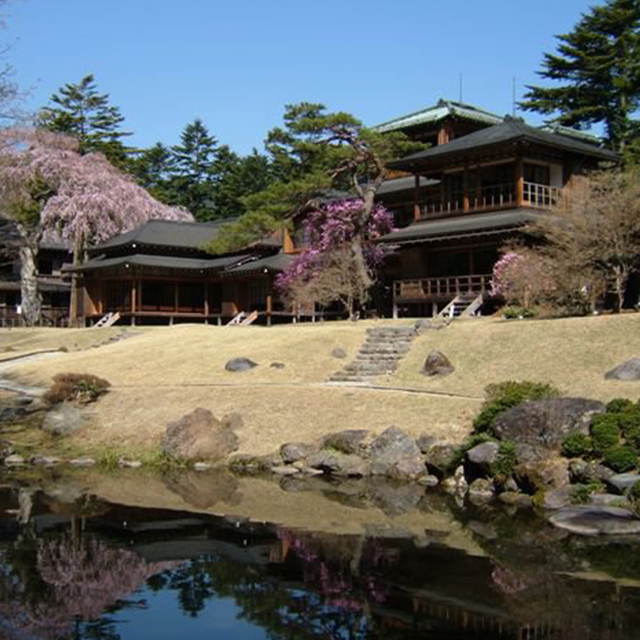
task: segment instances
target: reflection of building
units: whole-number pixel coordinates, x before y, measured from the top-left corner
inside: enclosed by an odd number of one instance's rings
[[[62,266],[71,262],[71,255],[67,247],[63,243],[44,242],[40,245],[37,262],[38,282],[39,291],[42,298],[42,325],[47,326],[65,326],[69,317],[70,284],[63,277]],[[0,265],[0,326],[5,327],[19,326],[22,322],[21,313],[21,294],[20,263],[13,254],[14,250],[9,250],[10,254],[5,262]]]

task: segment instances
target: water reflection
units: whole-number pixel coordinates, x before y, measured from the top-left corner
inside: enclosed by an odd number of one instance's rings
[[[637,637],[640,626],[640,547],[635,540],[603,541],[570,536],[533,517],[516,517],[506,511],[459,506],[439,494],[415,494],[399,487],[398,512],[387,516],[397,527],[383,527],[387,535],[363,525],[359,534],[332,533],[272,524],[257,524],[244,517],[219,517],[195,512],[216,503],[235,504],[257,487],[232,479],[220,483],[216,492],[206,492],[196,475],[162,477],[161,485],[194,501],[194,510],[187,512],[163,507],[139,509],[82,492],[74,482],[12,483],[0,490],[0,639],[188,637],[265,638],[288,640],[449,639],[508,639],[629,640]],[[378,502],[378,511],[391,511],[393,487],[324,487],[326,497],[342,517],[346,506],[362,519],[363,500]],[[476,547],[448,544],[453,540],[439,523],[449,522],[472,540]],[[280,492],[281,510],[299,492]],[[320,508],[319,497],[305,490],[305,496]]]

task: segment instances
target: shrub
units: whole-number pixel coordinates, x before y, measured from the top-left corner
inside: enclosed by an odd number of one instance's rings
[[[604,458],[604,464],[613,470],[619,473],[623,473],[635,469],[638,463],[638,456],[634,449],[628,446],[615,446],[606,451]]]
[[[518,382],[514,381],[507,381],[502,383],[490,384],[485,389],[486,400],[480,412],[474,421],[474,428],[476,432],[483,432],[489,429],[498,414],[525,401],[529,401],[560,396],[560,391],[549,384],[537,383],[529,381]]]
[[[515,468],[517,461],[516,449],[514,443],[507,441],[500,442],[498,453],[497,461],[492,465],[491,470],[492,475],[499,475],[508,476],[512,474]]]
[[[640,479],[630,488],[627,495],[630,500],[634,503],[640,503]]]
[[[569,458],[573,458],[586,456],[590,454],[592,450],[592,443],[590,438],[584,434],[580,433],[575,433],[568,436],[562,443],[562,456]]]
[[[628,445],[631,446],[640,456],[640,427],[632,429],[625,431],[625,438]]]
[[[602,493],[606,489],[601,481],[596,480],[587,484],[579,484],[575,485],[571,493],[570,500],[571,504],[584,504],[588,502],[591,495],[597,493]]]
[[[631,409],[635,406],[631,400],[623,398],[617,398],[612,400],[606,405],[606,409],[607,413],[619,413]]]
[[[531,308],[523,307],[511,306],[507,306],[502,309],[502,314],[503,318],[508,319],[514,319],[533,318],[538,316],[537,310]]]
[[[55,404],[67,401],[75,401],[85,404],[93,402],[106,392],[110,386],[109,382],[96,376],[89,374],[62,373],[54,376],[53,380],[54,384],[47,392],[43,398],[50,404]]]
[[[601,456],[609,449],[619,444],[620,434],[618,423],[617,415],[613,414],[598,414],[592,419],[590,431],[592,446],[594,453]]]
[[[640,429],[640,411],[631,410],[615,414],[607,414],[610,415],[616,415],[617,423],[625,438],[629,438],[632,434]]]

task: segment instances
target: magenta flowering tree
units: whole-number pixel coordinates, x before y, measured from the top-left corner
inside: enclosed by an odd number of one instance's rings
[[[134,228],[152,218],[175,220],[193,220],[192,216],[185,210],[166,206],[156,200],[130,178],[117,170],[99,153],[80,155],[77,150],[77,142],[68,137],[42,130],[8,129],[0,131],[0,215],[14,224],[20,237],[19,247],[21,266],[23,318],[29,326],[40,320],[40,301],[36,278],[36,262],[39,243],[46,235],[67,240],[73,249],[75,265],[80,263],[87,247]],[[72,289],[72,310],[76,307],[74,298],[76,289],[75,285]]]
[[[544,297],[550,293],[554,286],[553,274],[549,264],[542,256],[531,250],[525,249],[514,249],[506,252],[494,266],[492,280],[491,295],[504,298],[508,303],[519,304],[527,308],[541,302]]]
[[[392,230],[392,216],[381,204],[374,204],[370,214],[363,220],[362,212],[365,205],[363,199],[344,199],[328,203],[311,211],[306,217],[303,224],[308,246],[277,279],[276,285],[290,301],[300,304],[319,304],[323,306],[339,300],[351,317],[354,317],[356,306],[365,304],[368,299],[370,287],[374,280],[373,269],[380,264],[389,251],[387,247],[375,241]],[[353,250],[354,242],[360,247],[365,269],[364,276],[360,259],[360,253]]]

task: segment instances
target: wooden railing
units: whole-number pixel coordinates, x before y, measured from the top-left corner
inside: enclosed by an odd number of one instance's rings
[[[485,294],[489,292],[491,287],[491,275],[467,275],[459,276],[394,281],[394,300],[402,300],[450,299],[457,296]]]
[[[562,199],[562,189],[555,187],[529,182],[523,182],[523,200],[522,205],[546,209],[551,209],[559,205]]]
[[[422,207],[422,216],[428,216],[451,214],[472,211],[494,210],[516,205],[516,183],[505,183],[468,190],[467,199],[466,207],[464,191],[457,191],[451,194],[447,200],[437,200],[427,201]]]
[[[447,200],[429,200],[420,206],[422,218],[436,217],[442,215],[495,210],[520,206],[551,209],[559,205],[562,199],[562,188],[523,181],[521,202],[518,202],[518,193],[517,182],[475,188],[468,191],[466,198],[463,191],[456,191],[448,195]]]
[[[69,317],[69,307],[58,307],[42,306],[40,326],[63,327],[68,325]],[[22,315],[18,313],[14,306],[4,306],[0,305],[0,327],[15,327],[24,326],[24,321]]]

